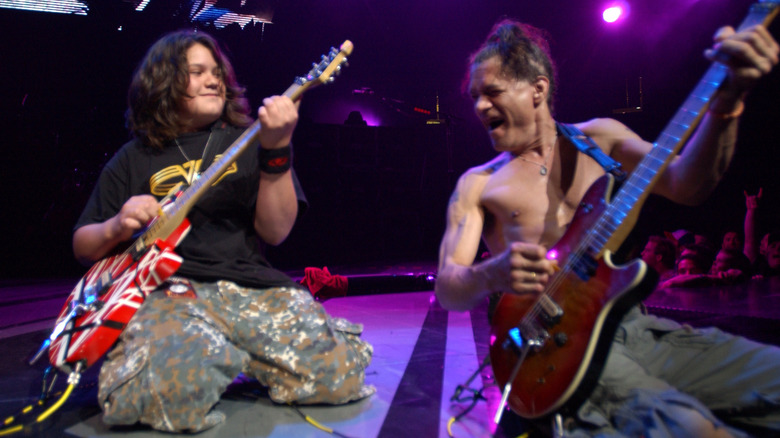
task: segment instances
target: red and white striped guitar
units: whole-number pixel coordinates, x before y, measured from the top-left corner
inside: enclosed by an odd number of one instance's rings
[[[82,371],[99,359],[112,347],[124,328],[148,295],[169,278],[181,265],[183,259],[172,251],[186,236],[190,225],[186,216],[197,201],[257,137],[260,130],[259,121],[255,121],[188,189],[177,196],[172,204],[153,220],[148,228],[124,253],[106,258],[96,263],[78,283],[67,300],[58,318],[55,328],[33,361],[49,347],[49,359],[52,365],[65,372],[71,372],[78,363]],[[303,77],[299,77],[283,94],[295,101],[308,89],[333,80],[354,47],[348,39],[337,49],[333,48]]]

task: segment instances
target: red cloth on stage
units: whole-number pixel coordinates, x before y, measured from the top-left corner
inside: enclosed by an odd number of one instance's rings
[[[348,287],[348,280],[345,276],[331,274],[327,267],[320,268],[306,267],[304,273],[304,277],[301,279],[300,284],[307,286],[310,291],[317,301],[324,301],[330,298],[337,297],[342,297],[346,296]]]

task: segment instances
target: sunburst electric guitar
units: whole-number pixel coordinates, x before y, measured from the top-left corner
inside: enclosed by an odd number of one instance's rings
[[[174,249],[186,236],[189,226],[186,215],[206,191],[252,143],[257,137],[261,127],[259,121],[255,121],[192,185],[175,198],[172,204],[153,220],[141,236],[123,253],[105,258],[93,265],[72,291],[59,315],[55,328],[36,357],[40,356],[48,346],[50,363],[64,372],[71,372],[77,364],[82,371],[99,359],[113,346],[119,335],[148,295],[174,273],[182,263],[182,258],[174,253]],[[306,91],[318,85],[331,82],[345,63],[353,48],[351,41],[346,41],[337,49],[333,48],[304,76],[299,77],[283,94],[295,101]]]
[[[657,276],[640,259],[618,267],[611,262],[611,252],[617,249],[635,224],[639,211],[655,182],[690,136],[706,111],[710,99],[726,78],[727,68],[714,62],[656,141],[653,148],[613,196],[614,178],[608,174],[600,178],[589,188],[564,236],[550,250],[547,257],[556,259],[561,269],[552,276],[544,292],[539,296],[521,296],[505,294],[498,303],[491,327],[490,359],[496,380],[504,388],[496,422],[507,405],[521,417],[532,419],[554,414],[566,408],[578,406],[591,391],[600,374],[618,324],[626,312],[650,293],[655,285]],[[777,0],[755,3],[739,29],[761,23],[767,24],[778,12]]]

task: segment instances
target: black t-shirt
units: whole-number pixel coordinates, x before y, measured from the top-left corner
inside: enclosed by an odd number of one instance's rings
[[[247,287],[259,287],[291,286],[295,284],[287,275],[271,267],[263,254],[264,244],[254,230],[253,220],[260,175],[257,158],[257,144],[249,146],[217,181],[205,191],[188,215],[191,225],[190,231],[174,251],[185,260],[175,275],[202,281],[230,280]],[[105,166],[87,204],[74,229],[90,224],[102,222],[113,217],[131,196],[150,193],[160,200],[179,182],[188,182],[201,166],[201,157],[218,159],[244,130],[218,122],[211,130],[183,135],[177,139],[178,145],[173,141],[160,151],[146,147],[137,139],[126,143]],[[306,210],[307,202],[295,173],[292,174],[299,205],[299,216]]]

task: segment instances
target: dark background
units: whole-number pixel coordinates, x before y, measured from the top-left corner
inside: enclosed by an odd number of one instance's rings
[[[285,244],[271,250],[270,259],[282,269],[398,261],[436,261],[447,199],[460,172],[493,156],[489,141],[471,112],[471,101],[461,90],[468,55],[477,49],[494,22],[505,15],[548,29],[559,71],[559,91],[555,109],[558,120],[572,123],[593,117],[615,117],[652,142],[708,67],[702,55],[716,29],[723,24],[737,25],[748,11],[751,1],[702,0],[661,0],[634,5],[626,23],[609,27],[600,20],[601,1],[413,0],[343,0],[337,1],[268,1],[274,8],[273,24],[224,27],[197,25],[223,43],[255,108],[264,96],[282,93],[297,75],[305,74],[323,52],[349,38],[356,46],[349,65],[334,83],[305,95],[296,137],[296,167],[312,206]],[[153,1],[140,13],[121,0],[91,1],[88,17],[0,9],[0,102],[4,159],[0,160],[2,245],[1,278],[48,277],[82,274],[85,269],[74,262],[70,249],[71,230],[105,161],[129,138],[124,126],[125,93],[134,68],[150,44],[165,32],[193,26],[176,1]],[[780,185],[778,171],[780,72],[778,68],[750,94],[734,162],[715,194],[700,208],[680,207],[651,196],[628,245],[642,245],[647,235],[688,227],[717,239],[728,229],[741,230],[745,211],[743,190],[753,193],[763,186],[763,228],[780,225]],[[372,126],[360,129],[341,126],[351,110],[360,110]],[[413,111],[414,106],[433,112],[438,98],[443,125],[426,125],[430,116]],[[640,105],[640,80],[642,112],[619,114],[613,110]],[[777,39],[777,24],[770,27]]]

